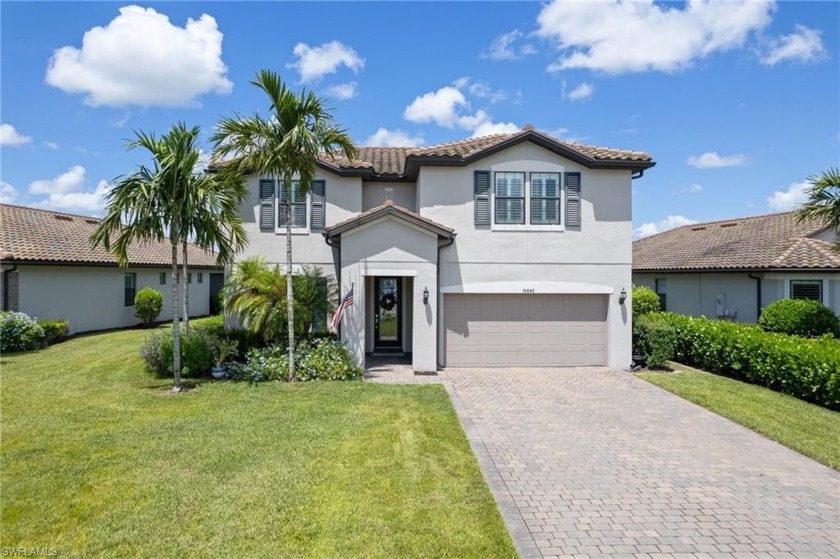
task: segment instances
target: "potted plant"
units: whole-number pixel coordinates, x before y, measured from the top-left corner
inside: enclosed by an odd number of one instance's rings
[[[214,353],[215,367],[212,367],[211,372],[213,378],[220,379],[225,377],[227,373],[227,369],[224,365],[225,360],[234,352],[235,352],[238,346],[238,341],[222,337],[214,347]]]

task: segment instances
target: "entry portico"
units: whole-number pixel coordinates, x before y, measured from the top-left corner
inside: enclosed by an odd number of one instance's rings
[[[438,317],[437,308],[438,260],[439,248],[451,244],[455,236],[454,230],[387,201],[351,219],[327,228],[324,233],[328,243],[339,250],[341,294],[353,289],[355,303],[342,317],[342,340],[361,364],[367,353],[388,352],[411,353],[413,370],[419,372],[436,372],[438,363],[437,348]]]

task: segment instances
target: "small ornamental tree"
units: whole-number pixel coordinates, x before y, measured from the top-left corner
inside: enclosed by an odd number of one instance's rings
[[[156,320],[162,310],[163,304],[163,298],[162,293],[150,287],[144,287],[136,294],[134,304],[136,317],[142,320],[145,325],[149,325]]]
[[[645,286],[633,286],[632,293],[632,315],[634,322],[640,317],[651,312],[656,312],[660,310],[660,300],[658,295],[651,289]]]

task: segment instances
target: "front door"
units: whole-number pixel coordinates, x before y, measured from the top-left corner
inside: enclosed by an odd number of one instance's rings
[[[401,278],[395,277],[375,277],[375,292],[374,345],[376,350],[401,350],[402,346],[401,320],[402,316],[401,299]]]

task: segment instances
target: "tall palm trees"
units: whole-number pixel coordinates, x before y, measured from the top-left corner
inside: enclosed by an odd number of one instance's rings
[[[836,233],[840,234],[840,168],[833,167],[819,175],[807,177],[810,187],[805,191],[809,198],[797,212],[797,220],[802,221],[807,219],[821,222],[833,229]],[[840,239],[835,248],[840,251]]]
[[[178,325],[178,247],[183,249],[186,273],[186,247],[190,238],[202,248],[218,250],[220,264],[230,262],[247,241],[245,232],[238,214],[238,206],[247,193],[241,175],[225,172],[211,176],[195,172],[200,156],[198,145],[199,127],[189,129],[180,122],[160,138],[138,130],[135,140],[128,143],[128,149],[143,148],[152,156],[152,167],[141,165],[137,171],[119,180],[106,198],[106,215],[90,238],[92,246],[102,244],[116,256],[121,267],[129,264],[128,248],[133,242],[170,242],[172,257],[172,307],[174,392],[180,391],[180,333]]]
[[[292,220],[291,209],[293,181],[298,181],[298,195],[305,195],[312,183],[320,153],[331,155],[341,152],[350,159],[355,155],[355,148],[346,132],[333,124],[331,115],[320,99],[311,92],[304,91],[297,95],[287,88],[276,73],[268,70],[260,70],[252,83],[267,95],[270,103],[269,116],[265,119],[258,114],[248,117],[223,118],[217,126],[217,133],[213,136],[215,160],[232,158],[225,168],[242,174],[249,172],[274,179],[284,191],[284,207],[286,234],[286,253],[287,327],[289,341],[290,381],[295,377],[294,352],[294,306],[292,260]]]

